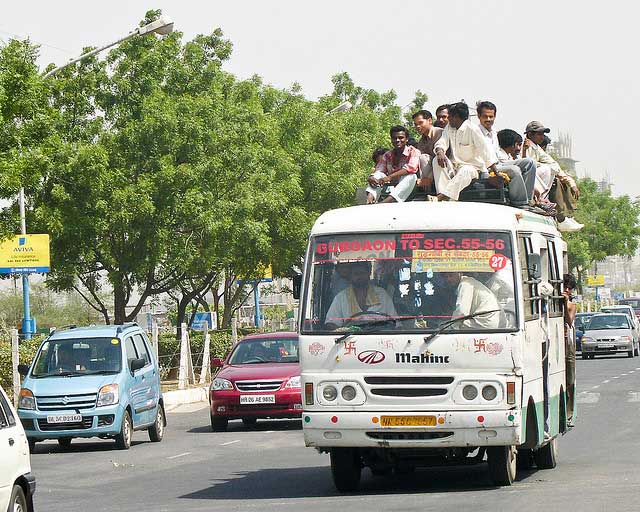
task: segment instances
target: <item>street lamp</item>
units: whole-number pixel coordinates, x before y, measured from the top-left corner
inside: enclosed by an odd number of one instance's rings
[[[106,45],[83,54],[59,67],[54,68],[43,75],[43,78],[47,78],[60,70],[101,52],[135,36],[141,36],[156,33],[160,35],[167,35],[173,32],[174,24],[170,18],[162,16],[156,20],[134,30],[125,36]],[[23,274],[22,278],[23,290],[23,303],[24,317],[22,321],[22,330],[25,340],[29,340],[35,332],[34,326],[35,322],[31,319],[29,297],[29,283],[28,274]],[[26,235],[25,196],[23,187],[21,187],[19,193],[19,202],[21,226],[21,234]]]
[[[145,35],[155,33],[162,35],[167,35],[173,32],[174,23],[170,18],[162,16],[160,18],[146,25],[137,28],[125,36],[104,46],[88,52],[68,62],[63,65],[53,69],[43,75],[45,79],[60,70],[96,54],[102,51],[118,44],[137,35]]]

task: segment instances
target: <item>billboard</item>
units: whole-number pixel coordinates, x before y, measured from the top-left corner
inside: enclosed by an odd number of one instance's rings
[[[604,275],[589,275],[587,276],[586,277],[586,286],[593,287],[600,286],[604,286],[605,284],[605,280]]]
[[[0,274],[8,274],[43,273],[50,271],[50,259],[49,238],[49,234],[29,234],[25,235],[16,235],[0,243]]]

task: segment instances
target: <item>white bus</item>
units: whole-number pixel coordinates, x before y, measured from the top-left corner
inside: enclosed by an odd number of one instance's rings
[[[486,458],[493,483],[510,486],[518,468],[535,466],[544,469],[556,467],[557,436],[568,431],[566,391],[562,280],[566,265],[566,246],[552,219],[501,205],[456,202],[438,203],[417,202],[353,207],[326,212],[318,218],[311,233],[302,280],[299,327],[305,445],[330,454],[334,483],[341,492],[357,489],[364,466],[377,476],[445,463],[482,463]]]

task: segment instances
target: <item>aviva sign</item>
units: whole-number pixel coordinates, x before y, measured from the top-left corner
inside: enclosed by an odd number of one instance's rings
[[[49,234],[31,234],[27,235],[17,235],[0,243],[0,274],[27,273],[44,273],[50,271],[50,261],[49,238]]]

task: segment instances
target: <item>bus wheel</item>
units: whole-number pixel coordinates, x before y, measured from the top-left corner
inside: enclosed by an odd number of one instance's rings
[[[539,469],[552,469],[556,467],[557,463],[557,438],[553,438],[552,440],[545,445],[534,452],[534,457],[536,464]]]
[[[581,356],[583,360],[587,360],[589,356],[586,353],[582,352]]]
[[[634,356],[634,350],[632,347],[632,350],[628,351],[627,354],[628,358],[633,358]]]
[[[487,457],[490,477],[495,485],[504,486],[510,486],[515,479],[517,468],[517,450],[515,446],[500,446],[496,447],[489,447],[487,450]]]
[[[357,449],[353,448],[332,448],[330,452],[331,469],[335,487],[341,492],[348,492],[357,490],[359,486],[361,477],[362,465],[360,455]]]

